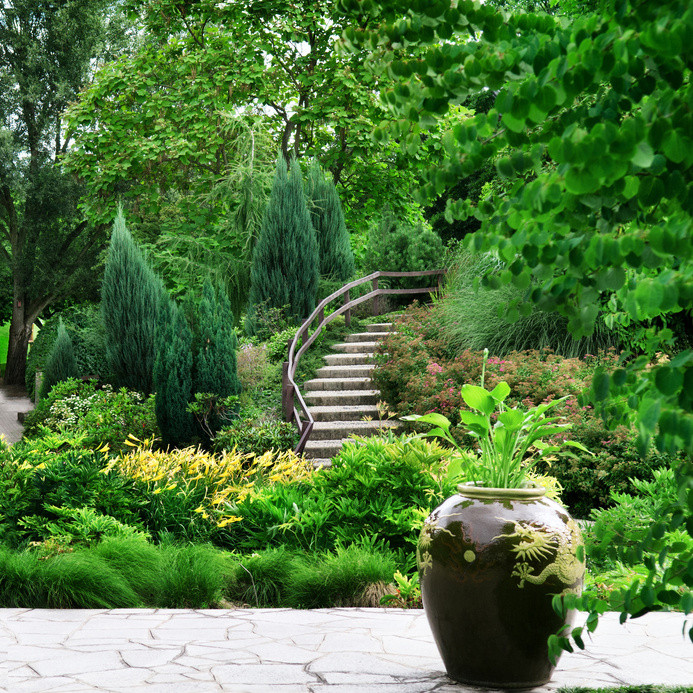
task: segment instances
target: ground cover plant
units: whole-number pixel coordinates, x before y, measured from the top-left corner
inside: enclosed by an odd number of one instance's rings
[[[5,606],[22,604],[49,607],[162,606],[219,604],[218,584],[224,584],[223,599],[238,603],[310,607],[341,605],[376,605],[388,591],[396,571],[412,572],[413,549],[423,517],[451,490],[444,477],[444,451],[436,444],[391,437],[354,442],[336,462],[334,472],[314,471],[309,463],[290,452],[257,456],[234,453],[215,455],[197,449],[157,450],[142,444],[111,458],[106,450],[81,449],[81,438],[54,435],[4,448],[1,467],[0,536],[4,546],[0,571],[0,602]],[[145,578],[140,572],[163,570],[161,561],[174,575],[187,570],[194,585],[165,600],[155,577]],[[196,559],[171,558],[175,546],[200,549]],[[195,587],[200,581],[217,586],[213,588]],[[104,573],[101,589],[94,575]],[[219,548],[203,548],[209,542]]]

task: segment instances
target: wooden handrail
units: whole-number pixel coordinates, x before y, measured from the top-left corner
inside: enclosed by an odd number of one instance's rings
[[[284,420],[296,422],[300,437],[294,452],[301,454],[313,430],[314,420],[295,381],[295,375],[299,360],[306,351],[315,341],[324,327],[340,315],[345,314],[346,325],[350,326],[351,309],[367,300],[374,299],[373,316],[378,315],[379,306],[378,297],[382,295],[411,295],[425,293],[433,293],[440,290],[444,269],[416,272],[398,272],[378,271],[344,285],[321,301],[308,318],[304,321],[288,347],[288,359],[283,366],[282,405]],[[379,279],[385,277],[422,277],[425,276],[438,276],[437,287],[406,289],[379,288]],[[373,289],[363,296],[350,300],[349,290],[370,281]],[[343,305],[325,318],[325,308],[331,301],[343,297]],[[312,334],[307,336],[314,322],[318,322]],[[301,419],[300,409],[305,416],[305,420]],[[297,349],[298,341],[302,341],[301,347]]]

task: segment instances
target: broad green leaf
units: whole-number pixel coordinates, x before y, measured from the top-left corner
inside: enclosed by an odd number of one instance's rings
[[[567,172],[565,180],[566,188],[570,193],[576,195],[582,195],[595,192],[599,187],[600,181],[590,170],[573,167]]]
[[[663,395],[668,396],[672,395],[679,391],[683,382],[683,373],[678,369],[667,366],[662,366],[657,369],[655,375],[655,383],[657,388]]]
[[[488,417],[473,412],[465,411],[460,411],[460,422],[470,427],[472,426],[479,430],[477,432],[485,432],[489,430],[490,424]]]
[[[604,401],[608,396],[610,389],[610,376],[602,370],[597,370],[594,374],[592,381],[592,388],[596,401]]]
[[[504,381],[500,381],[489,394],[498,402],[503,402],[511,392],[509,385]]]
[[[495,401],[488,391],[481,387],[468,384],[464,384],[461,389],[461,395],[466,404],[471,408],[481,412],[488,416],[495,410]]]
[[[443,428],[450,428],[451,422],[446,417],[438,413],[433,412],[423,415],[410,415],[401,417],[402,420],[407,421],[415,421],[415,422],[431,424]]]
[[[510,409],[498,415],[498,421],[511,431],[519,430],[522,426],[524,422],[524,413],[514,409]]]
[[[635,152],[631,159],[633,163],[642,168],[649,168],[653,162],[654,156],[654,151],[648,142],[642,141],[637,144]]]

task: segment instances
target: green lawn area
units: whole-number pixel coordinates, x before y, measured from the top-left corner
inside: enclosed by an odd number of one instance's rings
[[[4,372],[7,356],[9,333],[10,323],[8,322],[1,326],[0,327],[0,371]]]

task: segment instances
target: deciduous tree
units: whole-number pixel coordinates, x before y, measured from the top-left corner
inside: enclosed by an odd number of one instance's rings
[[[83,86],[104,31],[106,0],[9,0],[0,4],[0,240],[0,260],[11,268],[13,289],[11,321],[5,383],[23,384],[28,343],[34,322],[51,303],[82,291],[89,282],[96,254],[105,241],[104,228],[87,222],[77,211],[81,189],[70,176],[63,174],[56,166],[56,161],[66,150],[68,142],[61,127],[60,114]]]
[[[593,385],[593,399],[608,417],[628,417],[638,429],[643,451],[651,437],[660,450],[684,453],[677,470],[680,500],[664,510],[641,546],[650,573],[644,585],[635,584],[613,597],[625,616],[675,604],[687,613],[693,609],[690,542],[678,552],[666,542],[666,530],[681,528],[693,535],[693,350],[673,351],[667,316],[693,308],[693,132],[691,68],[693,64],[693,9],[687,0],[618,0],[602,3],[602,11],[568,21],[543,14],[510,14],[470,0],[432,0],[422,3],[382,0],[371,3],[342,0],[342,6],[359,18],[373,4],[387,19],[379,32],[347,30],[347,41],[374,50],[373,64],[400,78],[397,86],[384,97],[401,120],[394,134],[416,146],[423,131],[453,104],[483,89],[497,90],[494,108],[454,126],[443,138],[446,157],[429,173],[423,196],[430,197],[492,160],[506,185],[476,205],[467,200],[449,201],[446,212],[451,219],[476,215],[482,228],[468,240],[474,249],[496,252],[507,265],[501,276],[486,282],[512,283],[526,294],[507,309],[511,321],[535,306],[563,313],[574,336],[590,335],[601,307],[609,308],[608,320],[628,327],[634,348],[612,374],[598,372]],[[423,59],[397,60],[397,52],[412,45],[426,49]],[[590,629],[606,604],[587,600]],[[540,281],[530,291],[530,276]]]

